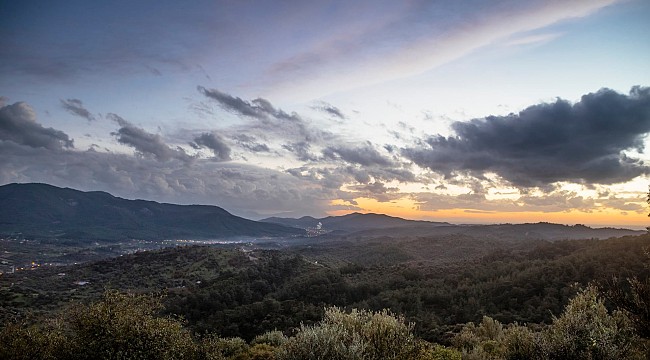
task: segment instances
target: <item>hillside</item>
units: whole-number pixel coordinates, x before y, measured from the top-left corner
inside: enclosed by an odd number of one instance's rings
[[[84,192],[68,188],[61,188],[44,184],[8,184],[0,187],[0,234],[7,235],[21,234],[25,237],[83,240],[165,239],[174,238],[205,239],[226,238],[244,236],[292,236],[301,234],[305,231],[280,225],[253,221],[232,215],[225,210],[216,206],[196,205],[175,205],[142,200],[129,200],[116,197],[104,192]]]
[[[471,321],[477,323],[485,315],[507,323],[549,324],[576,292],[578,287],[595,282],[606,288],[613,276],[647,279],[650,274],[643,249],[650,245],[650,236],[643,236],[601,240],[569,240],[539,243],[527,250],[498,249],[479,253],[471,249],[484,249],[486,244],[474,239],[463,239],[459,252],[474,253],[475,257],[441,253],[442,248],[428,247],[416,242],[399,243],[404,255],[390,256],[396,250],[381,242],[364,244],[375,254],[384,253],[382,261],[340,261],[337,249],[321,249],[318,255],[306,252],[257,250],[253,245],[223,248],[200,246],[185,246],[131,254],[108,260],[60,267],[45,267],[0,276],[0,324],[18,315],[55,313],[72,301],[97,300],[106,289],[144,293],[167,293],[164,302],[169,313],[181,315],[196,333],[216,332],[225,337],[239,336],[249,340],[266,331],[281,329],[290,334],[302,324],[311,324],[322,316],[324,307],[335,306],[379,311],[386,308],[405,316],[408,322],[417,322],[417,334],[428,341],[443,342],[461,324]],[[455,262],[437,261],[451,256],[459,259]],[[409,257],[417,253],[421,258],[414,262]]]

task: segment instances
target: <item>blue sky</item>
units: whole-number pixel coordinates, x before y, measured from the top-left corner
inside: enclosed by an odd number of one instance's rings
[[[374,211],[415,218],[468,222],[545,221],[643,227],[646,220],[644,198],[648,183],[645,147],[650,125],[649,95],[650,75],[650,4],[646,1],[599,1],[277,1],[196,1],[188,4],[168,1],[64,1],[0,1],[0,94],[3,104],[0,113],[0,183],[39,181],[86,190],[103,190],[124,197],[183,203],[214,204],[248,217],[342,214],[351,211]]]

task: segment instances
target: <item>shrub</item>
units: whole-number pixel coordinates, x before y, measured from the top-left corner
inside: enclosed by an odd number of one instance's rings
[[[203,352],[208,360],[237,359],[248,359],[249,346],[242,338],[221,338],[215,335],[208,335],[207,337],[203,338],[202,343]]]
[[[418,359],[421,351],[421,346],[412,333],[413,325],[404,323],[403,318],[395,316],[387,311],[375,312],[354,310],[350,313],[346,313],[337,308],[326,309],[324,319],[314,326],[301,326],[297,334],[286,342],[279,351],[278,358],[286,360],[309,359],[338,359],[342,360],[355,359]]]
[[[269,331],[257,336],[253,339],[251,343],[252,345],[259,344],[267,344],[276,347],[283,345],[287,340],[287,338],[281,331],[275,330],[273,331]]]
[[[6,326],[0,333],[0,355],[4,359],[191,359],[198,357],[198,348],[191,335],[178,319],[158,317],[154,315],[162,306],[159,298],[143,295],[121,294],[115,291],[107,291],[102,300],[90,305],[77,305],[68,309],[56,318],[45,322],[41,325],[32,325],[18,324]]]
[[[554,319],[552,324],[544,334],[543,348],[545,357],[552,359],[626,359],[635,357],[635,345],[638,339],[630,321],[621,311],[615,311],[611,314],[606,309],[595,287],[589,287],[576,295],[569,303],[560,317]]]

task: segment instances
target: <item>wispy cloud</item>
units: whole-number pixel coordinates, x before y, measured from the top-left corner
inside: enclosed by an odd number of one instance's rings
[[[66,100],[61,100],[61,104],[63,108],[67,111],[72,114],[83,118],[89,121],[95,121],[96,119],[94,115],[89,111],[85,108],[82,101],[78,99],[68,99]]]
[[[313,109],[318,110],[327,114],[340,120],[344,120],[347,118],[340,109],[333,105],[323,101],[319,101],[316,105],[312,106]]]
[[[351,89],[414,75],[427,71],[469,54],[478,49],[511,39],[519,34],[541,29],[564,20],[583,17],[621,0],[609,0],[587,1],[577,0],[570,3],[559,1],[531,1],[496,3],[488,1],[480,1],[470,6],[462,2],[415,2],[412,6],[395,13],[395,18],[378,28],[354,34],[341,41],[323,43],[270,66],[267,80],[277,94],[291,93],[299,97],[313,97],[338,91]],[[530,37],[519,41],[550,41],[552,37],[534,39]]]
[[[506,42],[504,46],[519,46],[526,45],[539,44],[551,41],[561,36],[561,33],[549,33],[547,34],[537,34],[527,35],[519,37],[516,37]]]

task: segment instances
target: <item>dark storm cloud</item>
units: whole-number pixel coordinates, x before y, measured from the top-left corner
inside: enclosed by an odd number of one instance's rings
[[[110,113],[106,116],[117,123],[121,126],[118,131],[111,134],[117,138],[119,143],[132,147],[141,155],[153,155],[158,161],[168,161],[172,159],[177,159],[186,162],[193,160],[180,148],[174,149],[166,144],[160,135],[150,133],[141,128],[135,126],[119,116],[115,114]]]
[[[93,121],[97,119],[84,107],[82,101],[78,99],[68,99],[66,100],[61,100],[62,107],[71,114],[84,118],[89,121]]]
[[[395,164],[389,159],[380,154],[370,143],[367,143],[362,146],[355,147],[339,146],[328,146],[323,150],[323,154],[326,159],[341,159],[347,162],[358,164],[364,166],[394,166]]]
[[[420,146],[402,149],[402,155],[419,165],[449,176],[459,173],[469,173],[478,177],[487,172],[494,172],[515,185],[525,187],[546,185],[561,181],[606,184],[619,183],[650,172],[650,168],[641,161],[624,155],[623,150],[643,151],[643,138],[650,130],[650,88],[633,87],[628,95],[605,89],[585,95],[575,105],[560,99],[553,103],[530,106],[519,113],[506,116],[491,116],[484,119],[452,123],[455,137],[432,136],[424,140]]]
[[[37,122],[35,114],[32,108],[24,102],[18,102],[11,105],[7,105],[0,108],[0,140],[8,140],[18,144],[25,145],[34,148],[44,148],[50,150],[61,150],[65,148],[73,148],[73,141],[62,131],[51,128],[46,128]]]
[[[230,156],[231,150],[230,148],[223,138],[218,134],[214,132],[204,133],[194,139],[195,143],[201,146],[209,148],[213,152],[215,160],[222,161],[227,161],[231,160]]]

